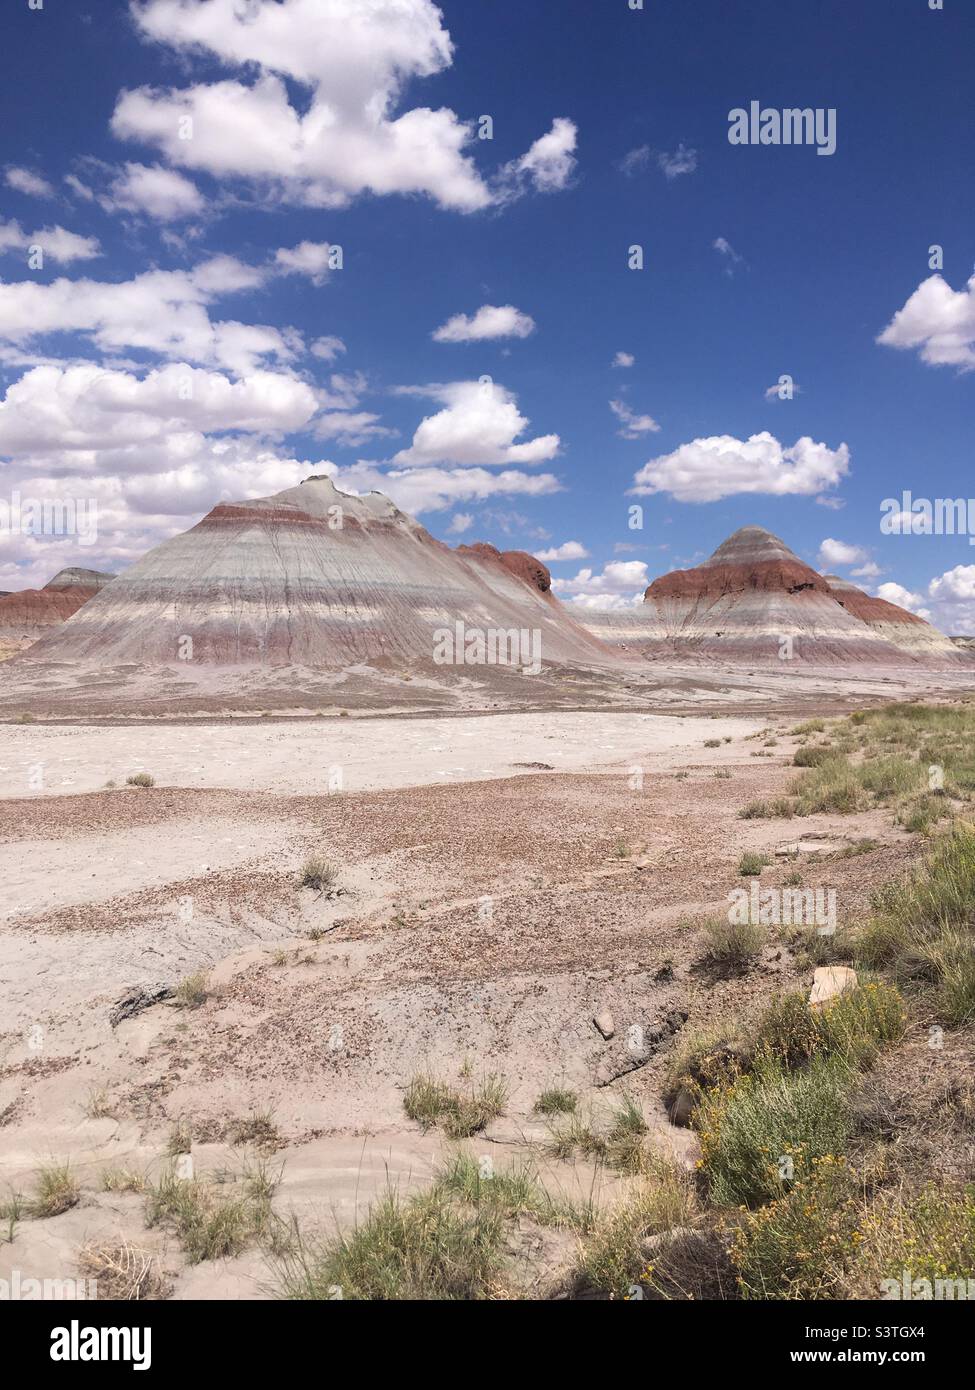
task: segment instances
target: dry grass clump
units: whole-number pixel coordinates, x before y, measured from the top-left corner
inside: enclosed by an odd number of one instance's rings
[[[740,966],[751,960],[760,952],[766,941],[766,931],[762,926],[749,922],[731,922],[726,915],[707,918],[701,924],[707,942],[709,955],[716,961],[722,964]]]
[[[552,1157],[566,1161],[577,1157],[603,1163],[617,1171],[633,1175],[644,1172],[651,1160],[643,1141],[648,1129],[641,1108],[628,1096],[624,1096],[621,1105],[600,1123],[591,1115],[587,1119],[573,1112],[565,1123],[552,1128],[548,1151]]]
[[[641,1245],[647,1239],[677,1228],[687,1228],[698,1219],[698,1209],[693,1184],[688,1174],[658,1161],[635,1191],[596,1218],[593,1231],[584,1243],[579,1260],[579,1274],[582,1284],[592,1290],[608,1294],[611,1299],[623,1299],[651,1275]]]
[[[507,1101],[507,1087],[503,1078],[497,1075],[488,1075],[464,1092],[452,1089],[444,1081],[422,1074],[411,1079],[404,1097],[404,1108],[408,1116],[420,1124],[424,1131],[440,1126],[451,1139],[466,1138],[484,1129],[489,1122],[502,1114]]]
[[[503,1264],[502,1243],[506,1227],[501,1209],[490,1206],[469,1212],[437,1188],[405,1202],[391,1189],[374,1205],[364,1222],[331,1244],[314,1247],[302,1246],[282,1264],[282,1293],[294,1300],[457,1301],[481,1300],[493,1297]]]
[[[796,814],[796,801],[788,796],[768,799],[761,799],[748,803],[739,813],[739,817],[743,819],[790,819]]]
[[[750,851],[745,851],[740,857],[738,869],[741,876],[756,876],[760,874],[762,869],[768,865],[769,861],[766,856]]]
[[[274,1150],[282,1146],[283,1142],[272,1110],[254,1111],[249,1116],[232,1121],[229,1128],[229,1139],[235,1145],[249,1144],[259,1149]]]
[[[101,1176],[101,1187],[104,1192],[131,1193],[141,1193],[145,1192],[148,1182],[147,1176],[125,1168],[105,1169]]]
[[[126,785],[135,787],[148,788],[155,786],[155,778],[147,772],[143,771],[126,777]]]
[[[278,1178],[272,1175],[264,1160],[245,1166],[242,1177],[223,1183],[198,1178],[182,1179],[170,1167],[155,1185],[149,1185],[144,1218],[148,1227],[162,1226],[174,1233],[190,1263],[238,1255],[255,1240],[273,1240],[276,1219],[270,1206]]]
[[[578,1097],[575,1092],[561,1087],[550,1087],[543,1091],[535,1102],[533,1108],[536,1113],[545,1115],[574,1113],[577,1107]]]
[[[82,1277],[97,1281],[97,1293],[99,1300],[122,1301],[142,1301],[166,1299],[170,1294],[170,1286],[158,1270],[156,1261],[150,1253],[126,1242],[115,1245],[102,1246],[91,1243],[83,1247],[76,1260]]]
[[[84,1107],[85,1116],[90,1119],[111,1118],[113,1114],[113,1108],[106,1088],[92,1084],[89,1088]]]
[[[335,887],[338,873],[337,867],[318,853],[309,856],[306,860],[301,872],[300,886],[309,888],[319,893],[332,893]]]
[[[960,822],[953,832],[939,841],[923,863],[907,879],[886,885],[874,898],[874,912],[857,939],[857,958],[868,966],[888,968],[902,987],[929,992],[940,1016],[952,1026],[961,1024],[975,1016],[975,937],[971,931],[975,913],[975,826]]]
[[[80,1188],[68,1164],[52,1164],[39,1169],[35,1182],[34,1198],[27,1204],[28,1214],[35,1218],[49,1218],[62,1214],[77,1204],[80,1199]]]
[[[805,722],[797,726],[790,731],[791,736],[802,736],[814,733],[821,733],[825,732],[826,726],[825,720],[817,718]]]
[[[209,978],[206,971],[198,971],[183,980],[177,987],[173,997],[173,1003],[176,1008],[193,1009],[201,1007],[206,1001],[209,996]]]
[[[553,1201],[538,1183],[532,1168],[524,1166],[496,1172],[468,1153],[458,1153],[439,1175],[430,1189],[406,1200],[390,1187],[353,1230],[329,1242],[314,1244],[300,1243],[281,1261],[281,1288],[287,1298],[301,1300],[435,1301],[478,1301],[511,1295],[506,1247],[517,1223],[532,1222],[542,1226],[577,1226],[585,1223],[586,1215]]]

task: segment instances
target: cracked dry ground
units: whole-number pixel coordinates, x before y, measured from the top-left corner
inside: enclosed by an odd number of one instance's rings
[[[784,790],[795,741],[784,737],[772,756],[752,757],[757,742],[744,738],[685,769],[647,775],[637,790],[625,770],[592,776],[538,772],[506,780],[317,798],[153,790],[22,803],[23,819],[6,818],[5,836],[56,835],[61,814],[66,844],[96,806],[105,829],[140,826],[155,839],[177,838],[190,817],[198,834],[216,822],[255,826],[279,862],[214,869],[140,891],[13,922],[7,930],[51,951],[53,963],[99,961],[106,988],[43,1018],[47,1041],[41,1057],[27,1051],[21,1027],[0,1037],[0,1182],[24,1182],[41,1159],[71,1157],[86,1189],[81,1208],[44,1224],[53,1240],[64,1222],[65,1238],[136,1221],[136,1198],[97,1193],[97,1174],[107,1165],[159,1166],[173,1122],[190,1123],[198,1165],[226,1163],[235,1120],[273,1110],[285,1172],[277,1203],[314,1221],[349,1221],[386,1178],[421,1182],[431,1171],[441,1145],[404,1118],[403,1088],[421,1070],[456,1082],[465,1064],[473,1076],[500,1072],[510,1087],[506,1114],[474,1142],[511,1144],[545,1138],[531,1107],[544,1086],[564,1081],[597,1107],[625,1091],[643,1106],[653,1142],[684,1162],[694,1161],[694,1136],[669,1125],[659,1094],[673,1031],[756,1008],[775,991],[809,981],[784,945],[774,940],[747,970],[731,975],[711,970],[696,915],[726,908],[741,852],[821,835],[834,843],[872,836],[879,847],[850,859],[830,852],[800,857],[804,886],[837,888],[840,925],[862,909],[875,885],[901,872],[920,847],[881,814],[744,822],[737,813],[750,800]],[[193,899],[193,922],[179,924],[186,969],[212,964],[210,995],[198,1009],[157,1006],[111,1029],[107,1010],[126,983],[160,979],[166,936],[177,930],[178,904]],[[185,1273],[178,1296],[240,1296],[258,1287],[261,1266],[256,1255],[218,1274]],[[314,849],[335,862],[341,895],[329,899],[294,887],[303,857]],[[780,857],[762,875],[763,886],[781,885],[796,863]],[[603,1008],[614,1016],[616,1036],[604,1042],[592,1019]],[[97,1118],[85,1114],[85,1096],[95,1086],[103,1099]]]

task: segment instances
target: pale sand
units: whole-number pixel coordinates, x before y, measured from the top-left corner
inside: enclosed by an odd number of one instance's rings
[[[62,725],[0,725],[0,798],[93,792],[142,770],[152,773],[158,786],[262,791],[296,795],[328,793],[330,779],[340,769],[342,791],[352,791],[474,781],[516,775],[515,763],[544,762],[561,771],[578,771],[630,762],[656,766],[702,750],[705,738],[746,735],[762,727],[764,720],[731,716],[709,719],[645,713],[523,713],[451,718],[275,721],[260,725],[240,724],[94,727]]]

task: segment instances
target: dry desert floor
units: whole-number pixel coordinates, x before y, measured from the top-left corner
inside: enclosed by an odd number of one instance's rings
[[[699,1155],[695,1132],[669,1122],[663,1074],[679,1035],[732,1011],[744,1017],[781,989],[810,987],[812,966],[786,942],[772,939],[746,968],[726,972],[710,961],[699,920],[726,907],[745,850],[767,855],[762,886],[795,881],[837,889],[841,923],[921,853],[921,842],[884,812],[745,820],[738,813],[753,799],[779,796],[794,775],[795,717],[747,712],[705,715],[575,712],[437,717],[97,725],[32,723],[0,725],[0,861],[5,891],[0,960],[0,1278],[68,1279],[93,1272],[93,1253],[108,1251],[152,1274],[145,1287],[175,1299],[276,1297],[294,1240],[312,1243],[351,1229],[389,1186],[403,1194],[426,1187],[457,1146],[442,1130],[408,1118],[403,1103],[411,1080],[424,1075],[471,1096],[496,1077],[503,1089],[500,1111],[460,1146],[485,1173],[528,1155],[545,1190],[568,1201],[612,1205],[628,1177],[583,1154],[560,1152],[535,1104],[546,1089],[570,1090],[596,1121],[631,1101],[644,1114],[649,1147],[691,1173]],[[201,1259],[172,1220],[151,1218],[151,1192],[175,1169],[227,1192],[269,1196],[277,1235],[238,1242],[230,1255]],[[580,1239],[572,1229],[528,1231],[523,1241],[522,1288],[540,1297],[560,1287]],[[333,871],[321,887],[300,886],[306,862],[317,854]],[[45,1210],[36,1193],[46,1180],[56,1194]],[[155,785],[127,785],[144,771]]]

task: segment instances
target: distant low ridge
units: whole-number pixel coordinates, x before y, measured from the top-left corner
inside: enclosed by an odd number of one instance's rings
[[[114,574],[76,567],[60,570],[43,588],[12,592],[0,597],[0,643],[9,651],[28,647],[53,628],[59,627],[115,578]]]
[[[694,569],[673,571],[654,580],[646,590],[642,607],[605,613],[587,611],[582,619],[589,629],[604,640],[638,650],[643,656],[688,656],[744,662],[795,660],[818,664],[875,663],[886,665],[959,663],[959,648],[929,623],[906,610],[870,596],[846,580],[819,574],[791,551],[780,538],[759,526],[744,526],[719,545],[710,558]]]

